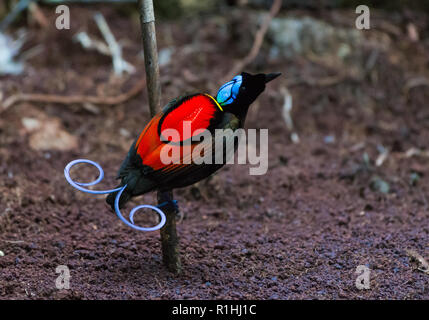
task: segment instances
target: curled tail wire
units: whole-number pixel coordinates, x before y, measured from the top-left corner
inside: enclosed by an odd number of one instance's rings
[[[126,191],[128,185],[124,184],[117,188],[106,190],[91,190],[85,187],[96,185],[104,178],[104,172],[99,164],[93,161],[86,159],[76,159],[67,164],[64,170],[64,174],[67,182],[75,188],[81,191],[92,194],[109,194],[106,200],[110,204],[113,198],[113,208],[119,219],[131,228],[142,231],[153,231],[158,230],[164,226],[166,222],[165,213],[157,207],[149,205],[141,205],[132,209],[129,215],[129,221],[124,218],[120,210],[120,204],[125,204],[132,196],[129,191]],[[94,181],[86,183],[77,182],[72,179],[70,175],[70,171],[73,166],[81,163],[87,163],[96,167],[99,172],[99,177]],[[148,208],[157,212],[161,219],[158,225],[148,228],[138,226],[134,224],[134,216],[137,211],[144,208]]]

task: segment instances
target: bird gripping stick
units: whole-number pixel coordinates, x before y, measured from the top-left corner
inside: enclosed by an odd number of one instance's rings
[[[160,106],[161,90],[159,75],[159,70],[157,49],[154,12],[152,0],[139,0],[143,44],[148,93],[149,97],[149,104],[151,116],[155,116],[161,108]],[[167,207],[165,210],[166,216],[166,226],[160,230],[162,247],[163,259],[164,263],[171,272],[180,273],[181,269],[181,264],[178,249],[178,239],[176,229],[176,210]],[[173,201],[173,196],[172,191],[164,192],[159,191],[158,194],[158,200],[160,203]]]

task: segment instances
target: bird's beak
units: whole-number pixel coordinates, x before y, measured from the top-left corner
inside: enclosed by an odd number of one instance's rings
[[[279,72],[275,72],[277,73],[273,73],[265,74],[265,83],[267,83],[275,79],[276,78],[282,74]]]

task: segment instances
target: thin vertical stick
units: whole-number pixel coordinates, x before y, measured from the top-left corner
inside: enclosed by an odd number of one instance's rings
[[[153,116],[160,111],[161,87],[160,88],[159,71],[158,58],[156,38],[155,23],[153,4],[152,0],[139,0],[140,8],[140,14],[142,30],[142,36],[144,53],[148,95],[149,95],[149,104],[151,116]]]
[[[163,260],[164,264],[167,266],[168,270],[177,274],[181,273],[181,264],[179,250],[179,239],[177,235],[176,228],[176,210],[167,209],[169,210],[163,209],[163,210],[166,215],[166,223],[164,227],[160,229]],[[171,201],[173,198],[173,194],[172,190],[167,192],[158,192],[158,203],[163,203],[167,201]]]
[[[153,116],[160,111],[161,86],[160,85],[158,59],[156,39],[155,22],[153,4],[152,0],[139,0],[142,34],[145,62],[147,85],[149,100],[150,113]],[[174,209],[169,208],[163,209],[167,220],[165,226],[160,230],[163,259],[164,263],[171,272],[181,273],[181,265],[178,246],[178,239],[176,229],[176,213]],[[173,200],[173,195],[171,191],[169,192],[158,192],[158,203],[161,203]]]

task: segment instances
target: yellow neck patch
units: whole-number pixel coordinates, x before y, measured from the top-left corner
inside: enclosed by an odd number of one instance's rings
[[[207,96],[211,98],[215,103],[219,109],[223,112],[223,109],[222,108],[215,98],[208,94],[204,94]]]

